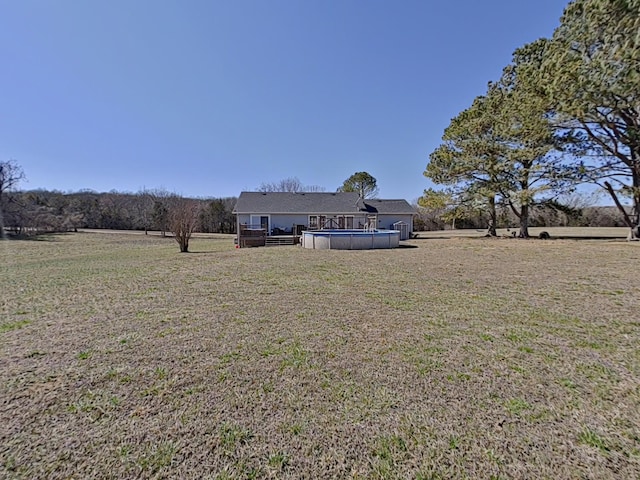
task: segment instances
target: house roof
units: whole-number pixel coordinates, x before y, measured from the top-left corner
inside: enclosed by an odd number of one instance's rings
[[[383,214],[412,214],[416,213],[414,208],[404,199],[365,199],[364,204],[368,212]]]
[[[296,214],[353,214],[361,212],[387,214],[412,214],[416,212],[405,200],[361,200],[357,192],[337,192],[333,193],[317,192],[302,192],[298,193],[282,192],[241,192],[233,212],[237,214],[281,214],[285,213]]]

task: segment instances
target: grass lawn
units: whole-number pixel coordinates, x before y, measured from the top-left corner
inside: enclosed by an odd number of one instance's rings
[[[231,237],[196,238],[189,254],[180,254],[174,240],[141,235],[80,233],[29,241],[0,241],[0,478],[324,478],[419,479],[478,478],[623,479],[640,478],[640,280],[640,244],[621,241],[532,240],[465,238],[411,240],[412,248],[371,251],[317,251],[291,247],[234,249]]]

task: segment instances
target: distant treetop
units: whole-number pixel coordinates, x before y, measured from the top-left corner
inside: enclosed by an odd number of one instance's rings
[[[343,185],[336,190],[339,192],[355,192],[359,193],[360,197],[364,199],[367,198],[375,198],[378,196],[379,190],[377,186],[377,180],[367,172],[356,172],[344,181]]]

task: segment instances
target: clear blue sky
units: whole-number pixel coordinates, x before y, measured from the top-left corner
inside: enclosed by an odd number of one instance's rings
[[[184,195],[204,197],[234,196],[268,182],[297,176],[304,185],[319,185],[332,192],[352,173],[365,170],[377,178],[382,198],[416,199],[430,185],[422,173],[449,120],[485,91],[487,82],[498,78],[515,48],[553,32],[568,1],[562,0],[224,0],[0,0],[0,160],[14,159],[22,166],[29,181],[21,187],[75,191],[81,189],[131,191],[161,187]]]

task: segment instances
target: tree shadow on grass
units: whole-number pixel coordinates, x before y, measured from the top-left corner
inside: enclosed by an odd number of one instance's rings
[[[218,250],[201,250],[199,249],[195,250],[191,250],[191,249],[187,252],[181,252],[180,253],[178,249],[176,249],[176,253],[178,254],[182,254],[187,256],[220,254],[233,252],[236,249]]]
[[[448,240],[454,238],[453,236],[430,236],[428,237],[417,237],[412,239],[412,240],[417,241],[439,240]],[[471,238],[473,237],[468,237]]]
[[[71,232],[62,232],[58,233],[48,233],[32,234],[28,235],[22,234],[14,235],[16,234],[9,234],[1,240],[10,241],[23,241],[46,242],[54,242],[59,241],[61,236],[68,236]]]

